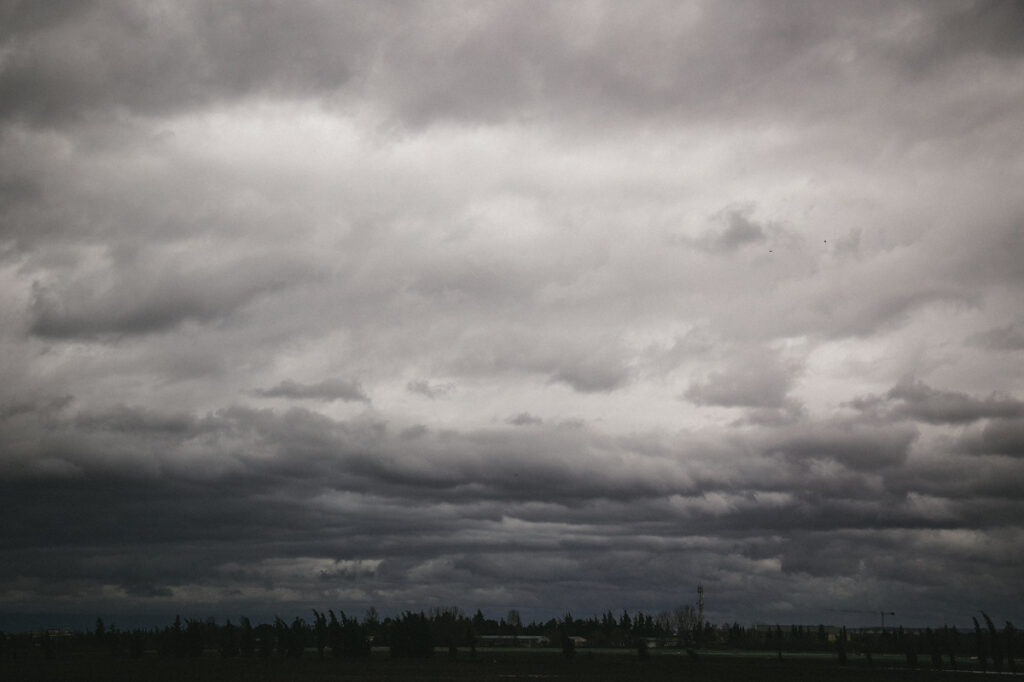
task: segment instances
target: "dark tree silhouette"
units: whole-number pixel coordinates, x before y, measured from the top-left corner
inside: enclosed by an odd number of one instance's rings
[[[992,620],[987,613],[982,612],[983,619],[985,620],[989,638],[989,649],[994,665],[996,671],[1001,673],[1003,666],[1003,657],[1002,648],[1000,644],[998,632]]]
[[[104,643],[109,655],[113,658],[120,658],[124,654],[125,645],[124,634],[114,625],[110,625],[104,638]]]
[[[328,644],[335,658],[341,658],[343,655],[342,628],[333,610],[329,610],[329,621],[327,627],[327,636]],[[342,611],[342,619],[345,615]]]
[[[313,608],[314,620],[315,644],[318,653],[318,657],[322,659],[324,655],[324,651],[328,643],[328,627],[326,615],[318,612]]]
[[[959,645],[959,634],[955,627],[951,630],[948,626],[944,626],[943,631],[943,644],[948,654],[950,663],[950,667],[954,670],[958,669],[956,658],[956,651]]]
[[[243,616],[240,621],[240,633],[239,642],[241,655],[247,657],[252,657],[255,652],[255,643],[252,625],[249,619]]]
[[[916,668],[918,665],[917,647],[915,638],[911,637],[906,637],[904,641],[906,661],[909,668]]]
[[[465,637],[470,649],[470,656],[475,659],[477,654],[476,644],[477,638],[472,625],[467,619],[464,622]]]
[[[304,621],[300,618],[296,616],[288,632],[287,649],[287,656],[290,658],[300,658],[303,654],[305,649],[307,629]]]
[[[262,624],[256,628],[258,635],[258,640],[260,657],[265,658],[270,658],[273,652],[274,646],[274,640],[276,632],[273,626],[266,624]]]
[[[234,657],[239,655],[238,637],[237,630],[228,618],[225,624],[220,630],[219,643],[219,647],[220,654],[224,657]]]
[[[144,655],[146,647],[146,633],[141,630],[134,630],[130,636],[129,646],[130,656],[133,658],[140,658]]]
[[[180,616],[176,615],[175,619],[168,634],[169,646],[171,654],[176,658],[184,658],[187,653],[185,634],[181,622]]]
[[[279,617],[275,616],[274,625],[274,633],[276,645],[276,650],[279,657],[283,658],[287,656],[289,648],[290,632],[287,623]]]
[[[360,624],[355,617],[349,618],[342,614],[341,629],[341,639],[342,655],[346,658],[353,659],[370,657],[371,649],[367,628]]]
[[[185,635],[185,652],[187,656],[197,658],[202,656],[204,646],[203,625],[201,621],[189,618],[186,622]]]
[[[942,663],[941,650],[939,646],[938,640],[931,628],[926,628],[926,644],[928,648],[932,666],[935,669],[942,669]]]
[[[983,671],[987,671],[987,654],[985,644],[980,625],[976,617],[972,616],[972,620],[974,625],[976,654]]]
[[[40,644],[45,660],[53,660],[56,656],[56,649],[53,640],[48,631],[44,631],[42,635]]]
[[[1008,661],[1010,672],[1017,673],[1016,667],[1015,658],[1016,647],[1015,646],[1016,632],[1012,622],[1006,621],[1003,634],[1004,644],[1004,652]]]
[[[433,655],[433,643],[429,624],[423,612],[414,613],[406,611],[398,620],[393,622],[390,635],[390,653],[393,658],[426,658]]]
[[[365,612],[362,624],[367,637],[371,639],[378,634],[380,626],[380,620],[379,615],[375,607],[369,606]]]
[[[563,627],[561,637],[561,647],[563,656],[568,660],[572,660],[575,656],[575,641],[566,628]]]

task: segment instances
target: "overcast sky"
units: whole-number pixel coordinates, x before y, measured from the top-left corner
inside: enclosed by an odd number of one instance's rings
[[[960,624],[984,609],[997,621],[1024,621],[1024,10],[1022,2],[501,2],[451,3],[181,2],[2,2],[0,15],[0,602],[6,612],[253,614],[308,615],[308,607],[390,611],[443,605],[536,617],[692,604],[702,581],[710,621],[874,624],[877,617],[841,611],[891,609],[903,624]]]

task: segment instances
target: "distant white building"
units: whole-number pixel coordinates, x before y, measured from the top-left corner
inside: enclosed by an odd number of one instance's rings
[[[548,637],[539,635],[483,635],[476,638],[479,643],[484,646],[501,647],[529,647],[527,648],[549,646],[550,640]]]

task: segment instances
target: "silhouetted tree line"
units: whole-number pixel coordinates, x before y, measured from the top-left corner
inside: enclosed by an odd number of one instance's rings
[[[91,633],[54,631],[0,635],[0,658],[40,656],[51,659],[67,652],[88,649],[117,657],[159,656],[180,659],[204,656],[298,658],[305,656],[362,659],[370,655],[372,647],[386,647],[394,658],[425,658],[433,655],[436,647],[446,648],[453,657],[462,651],[474,656],[483,636],[500,636],[505,644],[521,636],[536,644],[539,635],[548,647],[559,648],[568,659],[574,657],[579,637],[590,647],[635,647],[639,656],[646,657],[648,646],[704,647],[775,652],[778,656],[797,651],[832,651],[842,665],[855,656],[871,665],[873,654],[905,654],[907,667],[917,667],[926,660],[931,668],[970,668],[1016,672],[1015,656],[1024,651],[1023,635],[1008,621],[1000,630],[986,612],[973,619],[973,632],[949,627],[908,631],[901,627],[878,630],[849,631],[797,625],[747,628],[735,623],[718,626],[696,622],[685,609],[655,615],[636,612],[576,618],[570,613],[541,622],[523,623],[518,611],[510,611],[505,618],[487,618],[479,609],[471,617],[454,607],[418,612],[406,611],[395,617],[380,618],[371,608],[361,620],[342,612],[312,610],[311,621],[296,616],[290,623],[277,616],[272,623],[253,624],[247,617],[218,623],[213,619],[176,619],[164,628],[122,630],[98,618]]]

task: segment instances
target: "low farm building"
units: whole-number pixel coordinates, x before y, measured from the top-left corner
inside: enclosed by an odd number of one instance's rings
[[[548,637],[540,635],[483,635],[477,637],[478,642],[483,646],[500,647],[540,647],[547,646],[551,643]]]

